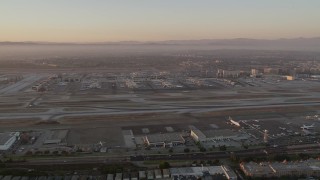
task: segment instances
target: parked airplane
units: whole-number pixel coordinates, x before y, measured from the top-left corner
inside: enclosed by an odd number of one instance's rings
[[[253,124],[252,124],[254,127],[259,128],[260,126],[261,125]]]
[[[302,129],[311,130],[309,129],[314,129],[315,125],[316,124],[312,124],[312,125],[307,126],[309,125],[304,125],[300,128]]]

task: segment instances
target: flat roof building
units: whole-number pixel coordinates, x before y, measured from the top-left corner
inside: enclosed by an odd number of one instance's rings
[[[228,180],[237,180],[237,176],[235,172],[228,166],[222,166],[223,172],[224,170],[225,175]]]
[[[162,173],[160,169],[155,169],[157,170],[154,170],[156,180],[157,179],[161,179],[162,177]]]
[[[122,180],[122,173],[116,173],[115,180]]]
[[[170,168],[171,175],[172,179],[185,179],[183,178],[190,179],[198,179],[201,177],[205,178],[203,179],[212,179],[211,175],[212,176],[223,176],[227,177],[226,171],[225,171],[223,166],[210,166],[208,167],[186,167],[174,168]]]
[[[154,178],[154,171],[152,170],[148,170],[147,173],[147,179],[149,180],[153,180]]]
[[[79,180],[79,176],[77,175],[73,175],[71,179],[72,180]]]
[[[281,162],[266,162],[256,163],[252,162],[246,163],[241,163],[240,166],[241,170],[243,171],[246,176],[255,177],[263,177],[268,178],[286,176],[311,176],[320,177],[320,160],[318,159],[308,159],[310,160],[302,161],[286,161],[279,163]]]
[[[123,173],[123,180],[130,180],[130,174],[128,172],[124,172],[126,173]]]
[[[107,180],[114,180],[114,174],[108,174],[107,176]]]
[[[145,180],[146,178],[146,172],[144,171],[139,171],[139,179],[141,180]]]
[[[170,177],[170,173],[169,169],[164,169],[162,170],[163,172],[163,178],[169,178]]]
[[[20,180],[21,178],[21,176],[15,176],[10,180]],[[42,178],[41,180],[43,180]]]
[[[138,173],[136,172],[131,172],[130,175],[131,180],[138,180]]]
[[[191,131],[190,135],[195,141],[204,143],[208,142],[212,142],[221,140],[230,139],[238,141],[247,139],[247,137],[242,135],[243,134],[239,134],[239,132],[236,132],[229,129],[217,130],[212,130],[202,131],[198,129],[191,129]]]
[[[44,144],[58,144],[65,143],[66,141],[66,140],[69,130],[52,130],[45,141],[44,140]]]
[[[11,146],[15,143],[18,138],[19,138],[20,134],[19,132],[6,132],[4,133],[0,133],[0,151],[5,151],[11,148]]]
[[[144,142],[150,147],[172,147],[185,144],[185,139],[180,135],[182,134],[176,133],[167,133],[163,134],[156,134],[148,135],[144,137]]]
[[[4,180],[11,180],[12,178],[12,176],[10,175],[6,175],[8,176],[5,176],[1,179]]]

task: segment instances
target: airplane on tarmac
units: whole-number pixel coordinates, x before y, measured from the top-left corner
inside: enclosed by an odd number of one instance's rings
[[[314,129],[315,125],[316,124],[312,124],[312,125],[307,126],[309,125],[305,125],[301,126],[301,129],[306,130]]]

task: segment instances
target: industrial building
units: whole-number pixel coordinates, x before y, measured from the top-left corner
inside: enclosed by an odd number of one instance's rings
[[[122,180],[122,173],[116,173],[114,180]]]
[[[169,169],[164,169],[162,170],[163,172],[163,178],[169,178],[170,177],[170,173]]]
[[[45,145],[52,144],[59,144],[61,145],[66,144],[66,140],[69,130],[53,130],[49,132],[51,134],[48,134],[47,138],[44,142]]]
[[[160,169],[156,169],[157,170],[154,170],[156,180],[157,179],[162,179],[162,173]]]
[[[146,177],[146,172],[144,171],[139,171],[139,179],[142,180],[146,180],[147,176]]]
[[[292,76],[283,76],[284,79],[289,81],[294,80],[294,77]]]
[[[145,144],[150,147],[164,147],[162,148],[168,147],[172,147],[185,144],[185,139],[183,138],[181,134],[177,133],[166,133],[164,134],[154,134],[145,136],[144,139]]]
[[[0,133],[0,151],[5,151],[11,148],[14,143],[19,139],[20,133],[18,132],[6,132],[4,133]]]
[[[138,180],[138,173],[136,172],[131,172],[130,175],[130,179],[133,180]]]
[[[83,75],[73,73],[71,74],[63,74],[61,77],[61,81],[66,82],[81,82],[81,81],[83,77]]]
[[[251,77],[255,77],[259,74],[259,70],[255,69],[251,69]]]
[[[228,177],[228,179],[236,179],[237,177],[235,173],[228,168],[223,166],[211,166],[207,167],[188,167],[174,168],[170,168],[171,175],[172,179],[180,179],[186,177],[184,178],[191,179],[198,179],[199,177],[212,176],[216,176],[218,175]],[[228,169],[227,171],[225,170]]]
[[[217,76],[217,77],[228,78],[238,78],[243,71],[235,70],[228,70],[218,69]]]
[[[279,162],[265,162],[257,163],[253,162],[245,163],[241,163],[240,166],[241,170],[245,173],[246,176],[255,177],[263,177],[268,178],[286,176],[309,176],[320,177],[320,160],[318,159],[308,159],[310,160],[302,161],[298,161],[292,162],[294,161],[287,162],[289,161]]]
[[[238,132],[233,131],[229,129],[216,130],[212,130],[202,131],[198,129],[194,128],[195,129],[191,129],[191,133],[190,136],[195,140],[193,141],[205,143],[208,142],[213,142],[223,140],[236,140],[234,141],[246,140],[247,138],[248,137],[244,136]]]
[[[114,180],[114,174],[108,174],[107,176],[107,180]]]
[[[148,170],[147,173],[147,179],[149,180],[153,180],[154,178],[154,171],[152,170]]]

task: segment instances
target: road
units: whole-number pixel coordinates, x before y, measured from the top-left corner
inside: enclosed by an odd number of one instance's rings
[[[65,157],[59,156],[61,157],[38,158],[30,159],[25,162],[11,163],[10,162],[10,166],[17,166],[40,165],[49,165],[82,164],[106,164],[130,162],[139,161],[145,161],[168,160],[199,160],[220,159],[229,158],[233,154],[240,158],[251,157],[268,157],[269,155],[284,154],[314,153],[318,153],[320,150],[320,145],[317,144],[306,148],[297,147],[293,148],[287,148],[290,146],[283,146],[262,148],[242,150],[231,152],[225,151],[215,152],[193,153],[166,154],[140,155],[135,156],[125,155],[113,155],[97,156],[89,155],[85,156]]]

